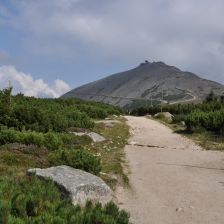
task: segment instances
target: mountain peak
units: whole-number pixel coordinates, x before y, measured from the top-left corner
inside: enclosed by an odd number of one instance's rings
[[[153,103],[161,103],[161,100],[172,103],[199,100],[205,97],[212,90],[219,95],[223,94],[224,90],[224,86],[218,83],[207,80],[204,80],[192,73],[182,71],[176,67],[168,65],[161,61],[151,62],[147,60],[140,64],[137,68],[111,75],[102,79],[77,88],[63,95],[62,97],[75,97],[89,100],[106,102],[124,107],[131,107],[134,105],[139,105],[143,104],[150,99],[153,99]]]
[[[160,66],[167,66],[167,64],[165,64],[165,63],[161,61],[156,61],[158,62],[152,62],[152,64]]]
[[[145,62],[140,63],[139,67],[140,66],[143,66],[151,64],[148,60],[143,61]]]
[[[140,63],[139,67],[148,66],[158,66],[159,67],[168,66],[168,65],[161,61],[158,61],[150,62],[147,60],[143,61],[145,62]]]

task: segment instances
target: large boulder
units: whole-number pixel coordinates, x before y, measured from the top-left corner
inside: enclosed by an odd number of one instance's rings
[[[154,115],[155,118],[166,119],[166,120],[171,122],[173,118],[173,115],[171,113],[167,112],[160,112]]]
[[[68,166],[62,165],[63,166],[51,167],[46,169],[42,169],[38,168],[30,169],[27,171],[28,175],[35,174],[39,177],[44,178],[51,178],[61,191],[62,195],[67,196],[71,198],[73,204],[78,204],[84,206],[87,200],[90,200],[94,202],[100,202],[104,204],[110,201],[113,197],[113,193],[109,186],[100,178],[96,176],[81,170],[72,168]]]

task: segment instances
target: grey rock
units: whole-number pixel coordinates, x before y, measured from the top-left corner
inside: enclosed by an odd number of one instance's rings
[[[186,125],[185,121],[181,121],[180,123],[182,126],[186,126]]]
[[[67,196],[71,198],[73,204],[78,204],[84,206],[87,200],[91,200],[94,202],[100,202],[104,204],[112,200],[113,193],[109,186],[100,178],[96,176],[81,170],[72,168],[68,166],[62,165],[63,166],[52,167],[45,169],[36,168],[27,170],[27,174],[30,175],[36,173],[37,176],[44,178],[48,178],[52,179],[59,188],[63,196]]]
[[[90,137],[94,143],[105,141],[106,139],[102,136],[97,133],[93,132],[69,132],[78,136],[81,136],[86,135]]]
[[[105,138],[97,133],[93,132],[89,132],[91,133],[88,133],[88,135],[93,141],[94,142],[101,142],[107,140]]]
[[[166,119],[170,121],[172,121],[173,117],[173,115],[168,112],[160,112],[154,115],[154,117],[158,118],[162,118]]]
[[[112,123],[107,123],[106,122],[105,127],[109,128],[113,128],[114,126],[114,124]]]
[[[181,208],[176,208],[176,212],[184,212],[184,209],[180,207]]]

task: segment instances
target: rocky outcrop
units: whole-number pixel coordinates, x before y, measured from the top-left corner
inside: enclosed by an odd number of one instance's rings
[[[51,167],[46,169],[42,169],[38,168],[30,169],[27,171],[28,175],[35,174],[39,177],[52,179],[61,191],[62,195],[70,197],[74,205],[78,204],[84,206],[87,200],[91,200],[94,202],[100,202],[104,204],[108,202],[112,199],[112,191],[108,185],[100,178],[96,176],[81,170],[75,169],[69,166],[61,165],[63,166]]]
[[[160,112],[154,115],[155,118],[159,118],[166,119],[166,120],[171,122],[173,118],[173,115],[168,112]]]
[[[93,132],[69,132],[75,135],[80,136],[86,135],[90,137],[94,143],[105,141],[106,139],[102,136],[97,133]]]

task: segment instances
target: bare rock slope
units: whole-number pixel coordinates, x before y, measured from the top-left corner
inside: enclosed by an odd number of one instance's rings
[[[146,100],[153,101],[153,103],[157,103],[161,100],[172,103],[173,102],[178,102],[195,100],[199,100],[205,97],[211,90],[220,95],[224,93],[224,86],[221,84],[201,78],[193,73],[181,71],[181,70],[173,66],[169,66],[162,62],[155,62],[151,63],[147,61],[142,63],[137,67],[128,71],[115,74],[94,82],[82,86],[72,90],[62,96],[63,98],[72,97],[80,98],[90,100],[103,102],[121,106],[132,106],[142,104]]]

